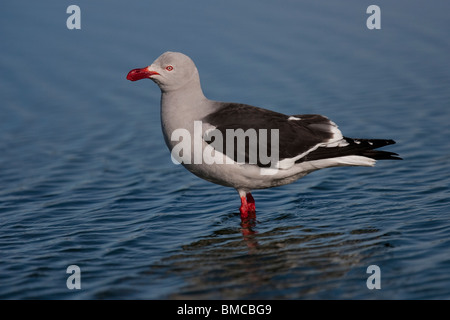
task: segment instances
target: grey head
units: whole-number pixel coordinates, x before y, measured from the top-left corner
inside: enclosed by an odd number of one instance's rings
[[[199,76],[198,71],[192,59],[183,53],[175,52],[165,52],[154,61],[149,67],[134,69],[129,72],[127,76],[127,80],[135,81],[146,78],[153,80],[160,88],[162,92],[166,92],[175,91],[186,86],[188,84],[196,86],[200,86]]]

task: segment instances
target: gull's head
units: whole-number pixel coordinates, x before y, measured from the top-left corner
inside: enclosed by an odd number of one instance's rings
[[[198,71],[193,61],[187,56],[178,52],[165,52],[150,65],[144,68],[133,69],[128,73],[127,78],[128,80],[135,81],[148,78],[158,84],[162,91],[169,91],[176,90],[194,79],[198,79]]]

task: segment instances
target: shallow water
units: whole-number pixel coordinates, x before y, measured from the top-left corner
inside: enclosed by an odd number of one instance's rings
[[[6,1],[0,11],[0,33],[3,39],[0,60],[0,299],[131,299],[135,298],[244,299],[448,299],[450,295],[450,185],[450,81],[449,2],[441,0],[430,5],[422,1],[380,1],[382,30],[367,30],[366,25],[368,1],[288,1],[281,6],[275,1],[199,1],[194,3],[135,1],[131,4],[107,1],[76,1],[81,9],[81,30],[66,29],[67,7],[70,3]],[[239,199],[236,191],[200,180],[171,161],[159,126],[159,89],[149,81],[129,82],[124,79],[130,69],[146,66],[166,50],[185,52],[193,58],[199,69],[205,94],[211,99],[249,103],[289,114],[324,113],[338,124],[345,135],[358,138],[392,138],[398,143],[388,149],[398,153],[406,160],[379,162],[375,168],[334,168],[316,172],[291,185],[254,192],[257,208],[257,222],[242,226],[238,213]],[[81,290],[68,290],[66,267],[75,264],[81,268]],[[366,283],[368,265],[380,266],[381,289],[368,290]]]

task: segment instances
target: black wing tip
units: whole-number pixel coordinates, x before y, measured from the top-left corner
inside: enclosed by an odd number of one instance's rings
[[[386,151],[374,150],[386,146],[396,144],[396,142],[392,139],[349,139],[354,141],[351,143],[359,143],[364,146],[367,150],[362,153],[362,155],[376,160],[404,160],[397,153]]]
[[[360,145],[360,147],[365,147],[369,149],[376,149],[385,146],[395,144],[397,142],[392,139],[361,139],[345,137],[344,138],[348,143]]]
[[[369,150],[367,151],[362,153],[363,156],[371,158],[375,160],[403,160],[397,153],[386,151],[373,150]]]
[[[396,153],[392,153],[390,158],[388,159],[393,160],[405,160],[401,157]]]
[[[345,137],[344,138],[349,144],[349,146],[329,148],[319,148],[303,158],[301,160],[313,160],[343,156],[356,155],[364,156],[376,160],[403,160],[398,154],[390,151],[374,150],[376,149],[397,143],[391,139],[357,139]]]
[[[390,145],[397,144],[395,143],[397,142],[392,139],[387,139],[385,140],[386,144],[386,145]]]

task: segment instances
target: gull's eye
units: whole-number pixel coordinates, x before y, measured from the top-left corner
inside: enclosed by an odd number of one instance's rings
[[[168,71],[172,71],[173,70],[173,66],[169,65],[168,66],[167,65],[165,69]]]

